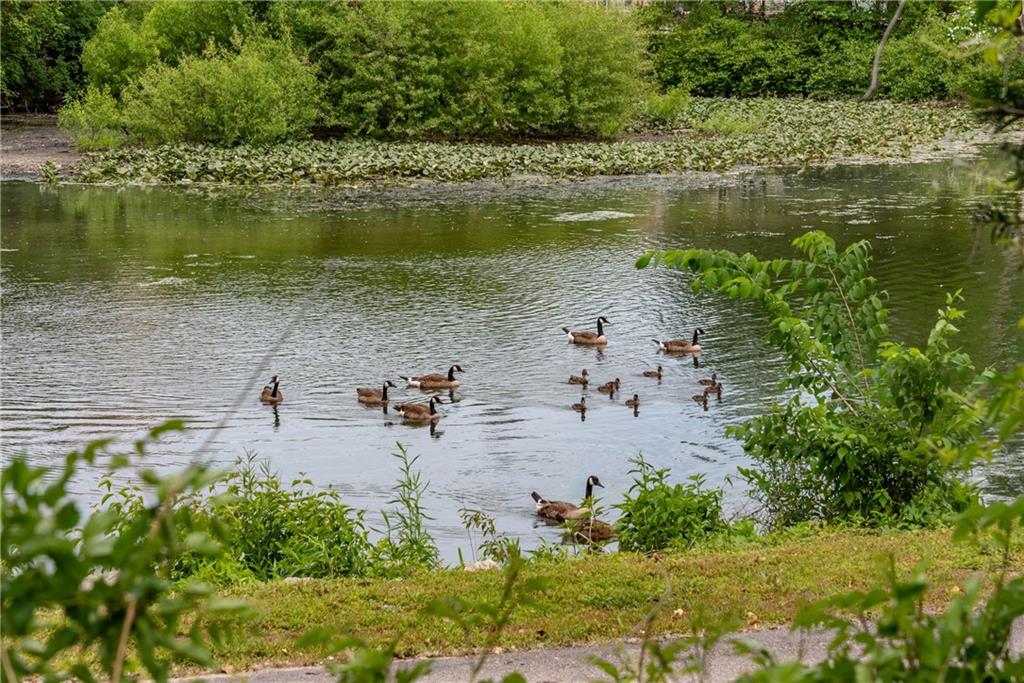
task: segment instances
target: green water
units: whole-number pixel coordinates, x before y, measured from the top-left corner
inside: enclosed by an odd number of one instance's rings
[[[279,373],[286,401],[275,410],[247,398],[206,454],[225,463],[249,450],[268,458],[287,480],[300,472],[340,489],[351,503],[377,511],[386,503],[398,469],[390,455],[397,440],[408,446],[431,485],[425,502],[446,558],[467,542],[456,511],[465,504],[493,515],[500,530],[522,536],[528,546],[558,531],[535,525],[529,491],[559,498],[579,498],[587,474],[599,474],[611,502],[629,487],[628,459],[637,452],[680,477],[700,472],[717,485],[746,461],[738,444],[723,437],[724,428],[757,413],[764,402],[778,398],[779,361],[762,340],[765,324],[743,304],[690,293],[681,273],[634,270],[633,262],[646,248],[690,245],[750,250],[766,256],[791,254],[789,241],[809,228],[824,228],[842,245],[866,237],[873,246],[880,285],[889,292],[894,335],[922,344],[948,291],[964,288],[969,316],[959,340],[979,364],[1008,365],[1024,358],[1024,337],[1013,326],[1024,312],[1024,280],[1013,263],[972,223],[971,212],[984,185],[968,166],[948,162],[898,167],[849,167],[803,174],[755,175],[712,189],[666,179],[603,180],[533,187],[492,185],[329,195],[262,191],[243,194],[174,189],[48,187],[25,183],[2,183],[3,387],[3,450],[53,461],[86,439],[112,435],[127,438],[168,417],[184,417],[194,429],[164,441],[152,459],[161,466],[181,465],[229,408],[262,357],[287,328],[290,335],[259,384]],[[446,370],[455,361],[464,367],[463,383],[435,430],[405,426],[397,416],[357,405],[354,390],[406,374]],[[568,408],[582,393],[564,380],[586,366],[598,381],[621,377],[623,396],[641,394],[640,414],[591,390],[586,421]],[[977,472],[989,495],[1006,495],[1024,489],[1024,453],[1016,449]],[[686,336],[697,325],[708,331],[698,368],[691,359],[659,359],[649,338]],[[610,342],[603,353],[567,345],[559,327],[589,328],[598,314],[610,318]],[[727,385],[722,400],[705,413],[690,400],[698,379],[713,372]],[[89,471],[76,483],[82,495],[93,495],[98,472]],[[730,507],[747,505],[739,485],[727,489]],[[660,362],[666,369],[661,383],[639,375]],[[422,400],[422,394],[402,388],[394,396]]]

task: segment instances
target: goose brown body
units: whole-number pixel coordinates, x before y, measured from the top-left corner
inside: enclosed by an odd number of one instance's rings
[[[406,403],[395,406],[395,410],[406,420],[412,422],[427,422],[439,419],[443,416],[436,411],[436,404],[442,401],[436,396],[432,396],[427,405],[412,403]]]
[[[702,350],[699,340],[699,336],[706,333],[700,328],[695,329],[691,340],[682,339],[668,340],[652,340],[657,344],[660,350],[669,353],[694,353]]]
[[[387,379],[383,384],[380,390],[369,388],[357,388],[357,398],[359,402],[368,405],[379,405],[389,402],[388,389],[397,387],[394,383]]]
[[[713,387],[717,385],[717,374],[714,372],[710,378],[703,378],[698,381],[701,385]]]
[[[620,385],[620,381],[617,377],[612,381],[610,381],[598,387],[597,390],[602,393],[612,394],[618,390]]]
[[[544,518],[559,521],[566,519],[577,519],[589,514],[589,508],[581,507],[566,501],[554,501],[545,499],[535,491],[530,493],[535,502],[537,515]],[[592,475],[587,478],[584,501],[591,500],[594,486],[603,487],[598,477]]]
[[[259,398],[261,402],[271,404],[281,403],[283,400],[283,394],[279,389],[279,381],[278,376],[272,376],[271,385],[264,386]]]
[[[568,379],[568,383],[570,384],[587,385],[589,381],[589,375],[588,370],[584,368],[580,375],[571,375]]]
[[[567,521],[567,534],[574,538],[575,540],[585,542],[593,542],[610,540],[615,537],[614,529],[610,524],[601,520],[590,517],[575,519],[565,518],[558,521]]]
[[[568,336],[568,341],[574,344],[595,346],[607,344],[608,338],[604,333],[603,324],[611,324],[603,315],[597,319],[597,332],[585,331],[572,331],[565,327],[562,328],[563,332]]]
[[[407,386],[425,389],[450,389],[458,387],[461,381],[455,378],[455,372],[463,372],[462,368],[457,364],[450,366],[447,374],[441,373],[434,373],[418,376],[399,376],[407,382]]]
[[[632,398],[625,401],[625,405],[631,407],[638,407],[640,404],[640,402],[638,394],[634,394]]]
[[[658,365],[656,370],[651,370],[645,371],[641,374],[645,377],[651,378],[662,379],[663,369],[661,365]]]
[[[584,413],[587,409],[585,396],[581,398],[579,403],[572,404],[572,409],[577,412]]]

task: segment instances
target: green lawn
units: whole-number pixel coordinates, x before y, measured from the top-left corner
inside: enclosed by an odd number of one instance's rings
[[[684,631],[698,613],[730,629],[788,624],[805,603],[849,589],[866,589],[880,581],[889,554],[904,573],[923,560],[929,561],[933,588],[928,595],[926,608],[938,610],[970,575],[990,576],[1000,560],[968,546],[951,543],[948,531],[889,532],[842,531],[828,532],[750,549],[694,552],[649,558],[627,553],[616,553],[554,563],[531,565],[525,575],[541,577],[546,583],[534,606],[518,608],[498,644],[505,648],[525,648],[601,642],[636,634],[637,626],[654,605],[662,608],[652,630],[656,635]],[[274,665],[317,663],[322,657],[321,649],[297,649],[294,641],[308,629],[317,626],[339,629],[382,645],[397,637],[401,656],[469,653],[484,640],[482,630],[471,634],[469,641],[454,623],[421,613],[433,599],[454,595],[471,602],[496,599],[504,579],[500,571],[473,573],[452,569],[399,580],[354,579],[277,582],[236,587],[226,592],[250,601],[256,615],[216,652],[223,666],[237,669]]]

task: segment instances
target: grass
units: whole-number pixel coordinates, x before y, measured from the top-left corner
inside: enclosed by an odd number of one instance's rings
[[[878,585],[886,556],[892,555],[900,572],[908,572],[922,560],[928,560],[932,588],[926,598],[926,609],[939,610],[971,575],[990,576],[1001,559],[970,546],[950,543],[948,530],[903,532],[834,531],[777,541],[749,549],[707,551],[648,557],[623,552],[529,566],[525,576],[542,578],[546,583],[534,606],[519,606],[497,645],[506,649],[547,647],[608,641],[630,636],[654,605],[663,608],[651,631],[656,636],[682,631],[696,614],[730,629],[788,624],[805,604],[849,589],[866,589]],[[320,626],[354,634],[379,647],[398,637],[398,652],[402,657],[465,654],[480,646],[486,634],[480,629],[467,638],[455,624],[421,613],[434,599],[455,596],[469,602],[495,600],[503,582],[501,571],[473,573],[452,569],[424,573],[405,579],[348,579],[253,583],[226,591],[251,603],[255,616],[218,648],[217,657],[226,670],[316,663],[324,658],[319,648],[296,649],[295,641],[309,628]],[[667,580],[671,598],[663,604]]]
[[[852,157],[881,159],[908,159],[915,150],[933,150],[982,130],[965,107],[935,107],[882,101],[865,103],[849,101],[815,102],[796,99],[758,99],[742,100],[693,98],[670,120],[638,121],[634,132],[657,134],[655,141],[630,139],[606,142],[550,142],[519,144],[452,142],[391,143],[361,140],[300,141],[270,145],[246,145],[229,148],[202,145],[174,144],[151,148],[129,147],[91,155],[77,167],[76,178],[81,182],[138,183],[209,183],[243,185],[307,185],[340,186],[367,182],[424,179],[441,183],[534,176],[575,178],[597,175],[669,174],[691,171],[719,171],[741,166],[808,166]]]

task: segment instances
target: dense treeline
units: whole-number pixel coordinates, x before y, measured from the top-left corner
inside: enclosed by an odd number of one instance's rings
[[[337,134],[395,139],[443,137],[476,138],[613,135],[626,123],[642,94],[643,41],[628,14],[591,4],[523,2],[318,2],[247,3],[234,0],[204,3],[160,0],[114,7],[103,18],[82,53],[86,92],[63,113],[67,127],[95,132],[89,137],[99,147],[116,141],[98,133],[125,128],[143,142],[189,141],[225,143],[273,141],[302,135],[316,124]]]
[[[61,120],[84,147],[103,148],[134,140],[150,144],[181,141],[232,144],[302,138],[316,129],[333,135],[387,139],[499,139],[553,137],[606,137],[625,127],[676,120],[688,101],[686,95],[850,97],[862,95],[869,82],[873,53],[897,2],[886,0],[858,4],[807,0],[768,4],[774,11],[765,14],[762,3],[676,0],[655,3],[629,11],[588,2],[437,1],[247,0],[115,2],[111,0],[32,2],[4,1],[2,17],[3,62],[0,84],[5,109],[54,109],[66,101]],[[982,34],[969,3],[910,1],[881,59],[881,96],[896,99],[955,99],[967,94],[992,94],[1024,74],[1024,58],[995,67],[981,59]]]
[[[826,98],[863,95],[869,84],[873,57],[881,37],[898,3],[893,0],[863,3],[808,1],[784,3],[781,11],[768,15],[755,11],[757,3],[715,2],[662,2],[644,8],[637,13],[647,35],[656,79],[662,88],[683,87],[698,95],[733,96],[809,96]],[[1005,78],[1020,79],[1024,74],[1024,60],[1019,58],[1004,65],[1005,74],[982,59],[983,30],[976,21],[973,4],[961,2],[927,2],[919,0],[909,2],[885,47],[880,65],[879,96],[901,99],[956,99],[968,95],[996,96]]]

